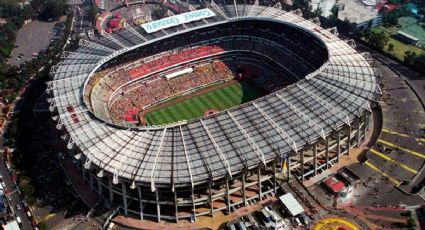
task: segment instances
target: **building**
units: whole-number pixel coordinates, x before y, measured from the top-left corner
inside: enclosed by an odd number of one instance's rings
[[[320,9],[322,13],[320,14],[324,17],[330,17],[328,16],[332,15],[332,8],[335,6],[336,2],[335,0],[313,0],[311,1],[312,11],[317,11],[315,10]]]
[[[371,66],[367,59],[335,35],[335,30],[328,31],[294,13],[283,11],[277,8],[254,5],[212,5],[208,8],[198,11],[159,20],[136,27],[126,27],[112,34],[103,33],[103,37],[96,41],[81,40],[79,49],[74,52],[65,52],[61,63],[51,69],[52,81],[48,82],[47,92],[51,95],[50,109],[69,150],[68,156],[73,158],[81,175],[90,185],[90,189],[110,202],[123,215],[135,218],[172,221],[195,220],[200,216],[213,216],[222,211],[230,212],[238,205],[248,205],[248,201],[259,202],[268,194],[276,193],[277,188],[276,177],[282,174],[284,161],[289,165],[285,176],[289,178],[289,171],[301,180],[317,175],[319,171],[328,169],[345,154],[349,154],[352,147],[359,146],[366,136],[375,98],[380,91],[377,80],[378,70]],[[161,67],[180,66],[184,62],[171,62],[169,57],[173,54],[190,63],[210,57],[212,46],[222,54],[233,53],[232,61],[255,53],[272,60],[292,76],[289,80],[294,83],[257,100],[208,117],[159,126],[138,126],[133,123],[122,120],[118,122],[111,117],[108,102],[110,98],[123,92],[114,91],[122,86],[148,78]],[[144,78],[128,78],[119,71],[130,71],[133,66],[147,65],[157,59],[161,65],[151,65],[147,68],[140,68]],[[103,74],[101,70],[109,70],[117,75]],[[177,22],[177,17],[191,20]]]
[[[344,4],[344,10],[340,11],[337,18],[343,21],[346,19],[352,23],[356,23],[357,28],[370,28],[382,25],[382,15],[374,6],[370,6],[366,5],[359,1],[353,0],[340,0],[338,4]]]
[[[419,41],[419,39],[415,37],[414,36],[402,31],[397,31],[396,35],[397,39],[402,41],[408,44],[417,45],[417,44]]]
[[[303,208],[300,204],[294,197],[291,193],[287,193],[287,194],[280,196],[279,199],[284,207],[290,214],[293,218],[294,217],[303,213],[304,213],[304,209]]]

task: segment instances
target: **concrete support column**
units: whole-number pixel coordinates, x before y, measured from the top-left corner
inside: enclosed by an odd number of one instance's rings
[[[176,222],[178,222],[178,208],[177,197],[177,193],[176,191],[172,192],[174,193],[174,199],[175,213]]]
[[[273,190],[276,195],[277,190],[277,186],[276,171],[276,162],[277,164],[276,158],[273,162],[272,168],[273,172],[273,189],[275,190]]]
[[[314,175],[313,175],[314,177],[317,173],[317,144],[316,142],[313,146],[313,171]]]
[[[231,211],[230,196],[229,180],[229,178],[227,175],[225,180],[226,192],[226,201],[228,213],[232,212]]]
[[[193,216],[195,222],[196,220],[196,212],[195,197],[193,187],[191,188],[192,198],[192,202]],[[212,208],[212,203],[211,206]]]
[[[113,188],[112,182],[112,178],[110,177],[108,177],[108,184],[109,194],[109,198],[112,205],[113,199],[113,193],[112,186]]]
[[[286,173],[286,177],[289,182],[290,178],[290,158],[288,155],[286,162],[286,169],[287,167]]]
[[[126,216],[128,215],[127,204],[127,196],[126,192],[127,194],[125,183],[123,182],[121,182],[122,192],[123,203],[124,215]]]
[[[360,128],[360,118],[357,118],[356,121],[356,134],[357,144],[356,146],[357,148],[360,147],[361,138],[360,131],[361,131]]]
[[[245,208],[247,205],[246,190],[246,175],[244,172],[242,175],[242,189],[243,201]]]
[[[139,201],[140,214],[140,218],[142,221],[144,217],[143,216],[143,207],[142,198],[142,194],[141,190],[139,186],[137,186],[138,195]]]
[[[370,115],[368,113],[367,115],[366,113],[363,127],[363,131],[364,139],[366,139],[367,134],[367,130],[369,122]]]
[[[98,177],[95,179],[97,180],[98,192],[98,197],[100,198],[102,195],[102,186],[101,179],[102,178]]]
[[[337,131],[336,136],[336,146],[337,144],[336,148],[337,158],[337,162],[341,161],[340,160],[341,151],[340,138],[341,134],[340,136],[340,131]]]
[[[347,155],[351,154],[350,153],[351,143],[351,126],[348,126],[348,133],[347,144],[346,142],[347,146]]]
[[[81,165],[81,169],[83,180],[84,181],[86,181],[87,180],[86,175],[86,170],[84,166],[85,165]]]
[[[326,137],[325,144],[325,168],[328,169],[329,167],[329,139],[330,138]]]
[[[94,189],[94,184],[93,186],[94,182],[93,176],[90,172],[89,170],[89,183],[90,191],[93,191]]]
[[[157,209],[157,219],[158,223],[160,222],[161,218],[160,208],[159,199],[159,195],[158,188],[155,188],[156,203]]]
[[[209,189],[208,187],[209,193],[209,198],[211,213],[211,215],[214,219],[214,209],[212,195],[211,181],[209,184]]]
[[[304,181],[304,151],[302,150],[300,150],[300,164],[301,180],[303,184]]]
[[[259,192],[259,198],[261,202],[262,199],[262,193],[261,178],[261,170],[260,165],[257,169],[258,184]]]

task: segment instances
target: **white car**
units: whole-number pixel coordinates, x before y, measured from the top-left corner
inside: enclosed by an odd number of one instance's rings
[[[16,220],[20,226],[22,223],[21,219],[18,215],[18,217],[16,217]]]

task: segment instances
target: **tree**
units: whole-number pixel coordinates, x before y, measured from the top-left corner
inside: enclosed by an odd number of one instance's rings
[[[99,15],[99,10],[95,4],[92,4],[89,15],[90,15],[91,20],[94,24],[96,21],[98,13]]]
[[[371,30],[368,28],[367,28],[360,30],[359,35],[359,36],[364,38],[367,41],[369,41],[371,36]]]
[[[386,25],[387,24],[394,26],[398,24],[398,18],[409,15],[408,14],[408,10],[405,6],[401,6],[403,7],[400,7],[394,11],[390,12],[386,11],[384,7],[383,10],[383,21]]]
[[[416,55],[416,53],[411,51],[406,51],[404,57],[404,62],[409,65],[413,65],[415,61]]]
[[[352,32],[356,30],[356,26],[355,24],[350,22],[346,17],[343,21],[339,20],[337,21],[337,25],[338,31],[342,34],[346,34]]]
[[[413,68],[419,72],[423,73],[424,75],[425,73],[425,67],[424,69],[425,63],[425,55],[420,55],[422,56],[418,56],[414,59]]]
[[[382,50],[388,42],[389,40],[385,33],[382,31],[371,31],[371,34],[368,43],[373,46],[377,48]]]
[[[308,0],[294,0],[292,6],[293,9],[301,9],[303,11],[309,8],[309,4]]]
[[[47,224],[45,222],[41,221],[38,223],[38,225],[39,229],[42,230],[47,230],[48,228]]]
[[[415,228],[416,226],[416,222],[414,218],[409,218],[407,222],[408,227],[411,228]]]
[[[335,5],[334,5],[331,10],[332,15],[333,17],[338,18],[339,12],[339,8]]]
[[[388,51],[393,51],[394,49],[394,44],[390,43],[389,43],[388,47]]]
[[[41,20],[46,20],[44,21],[51,20],[55,20],[61,16],[65,14],[66,8],[64,0],[46,0],[41,7],[41,11],[39,16]]]

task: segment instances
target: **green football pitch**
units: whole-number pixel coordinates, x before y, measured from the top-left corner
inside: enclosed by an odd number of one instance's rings
[[[261,96],[259,92],[244,82],[236,82],[236,83],[211,91],[201,95],[192,97],[182,101],[177,98],[172,100],[178,100],[178,102],[169,106],[157,109],[153,108],[152,111],[146,114],[145,118],[148,125],[159,125],[197,118],[203,117],[205,112],[211,109],[222,111],[255,99]]]

